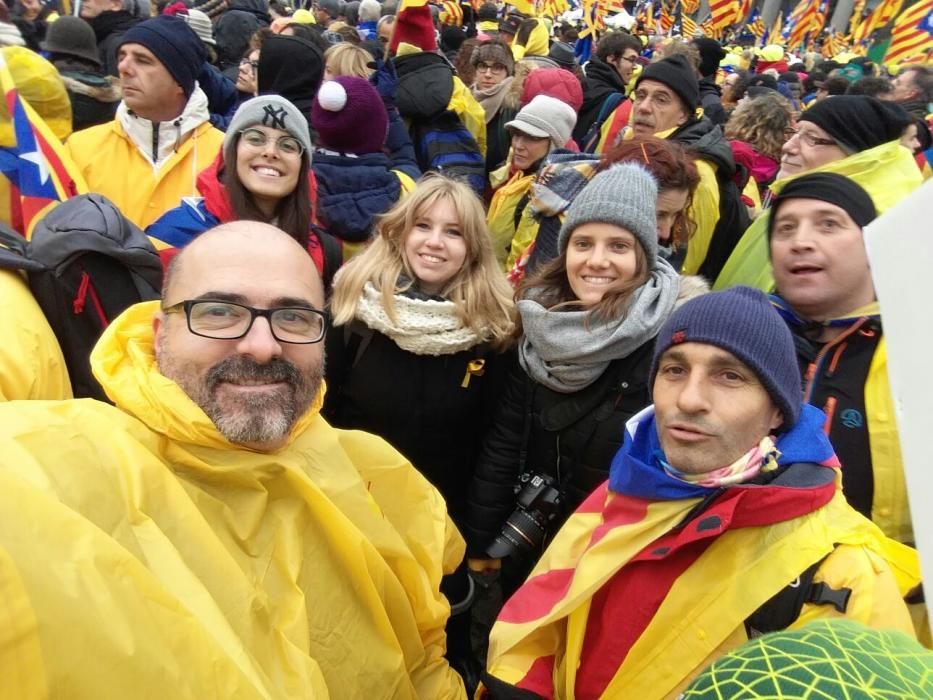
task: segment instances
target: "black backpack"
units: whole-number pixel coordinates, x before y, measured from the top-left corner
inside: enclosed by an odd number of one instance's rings
[[[75,397],[108,400],[92,374],[89,361],[90,353],[104,329],[125,309],[135,303],[160,298],[162,269],[158,254],[144,233],[124,217],[113,203],[99,194],[87,194],[63,202],[36,224],[32,239],[28,241],[8,227],[0,224],[0,268],[26,272],[31,290],[61,345]]]

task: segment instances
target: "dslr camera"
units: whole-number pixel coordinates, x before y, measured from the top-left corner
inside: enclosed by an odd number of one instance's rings
[[[563,500],[562,492],[555,486],[555,479],[551,476],[526,473],[520,476],[516,492],[517,507],[504,524],[500,533],[487,550],[488,556],[495,559],[503,558],[515,553],[530,551],[540,546],[546,534],[548,525],[560,512]]]

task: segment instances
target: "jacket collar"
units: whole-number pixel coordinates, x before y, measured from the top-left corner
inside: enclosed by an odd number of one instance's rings
[[[207,96],[196,83],[194,90],[180,115],[172,122],[153,122],[132,113],[123,100],[118,106],[116,118],[124,133],[134,144],[140,152],[153,167],[154,172],[158,172],[165,163],[178,149],[185,137],[210,119]]]

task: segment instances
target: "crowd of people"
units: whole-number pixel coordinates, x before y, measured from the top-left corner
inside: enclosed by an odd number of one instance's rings
[[[70,12],[52,0],[0,3],[0,52],[20,96],[63,146],[62,160],[83,190],[30,220],[15,179],[4,180],[0,213],[0,620],[0,676],[9,697],[442,698],[809,697],[772,662],[753,694],[724,693],[731,662],[760,651],[762,634],[786,655],[823,648],[827,688],[883,682],[887,697],[933,697],[933,655],[887,363],[884,328],[864,239],[864,228],[923,184],[933,161],[933,67],[912,62],[893,72],[859,55],[836,57],[618,29],[602,33],[587,56],[576,26],[494,4],[319,0],[295,9],[278,0],[84,0]],[[5,111],[0,122],[3,156],[15,157],[18,134]],[[99,331],[82,335],[73,323],[94,315]],[[40,267],[45,250],[63,257]]]

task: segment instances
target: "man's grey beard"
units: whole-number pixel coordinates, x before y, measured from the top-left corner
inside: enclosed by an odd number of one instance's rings
[[[212,367],[202,382],[178,370],[166,353],[162,353],[159,362],[160,369],[165,376],[176,381],[185,392],[207,415],[221,434],[232,443],[269,443],[279,441],[288,435],[294,425],[310,407],[320,387],[323,375],[323,367],[319,366],[303,374],[293,365],[285,360],[275,359],[266,364],[259,364],[243,356],[233,356]],[[283,382],[273,391],[244,398],[234,406],[218,398],[217,391],[222,383],[243,381]]]

